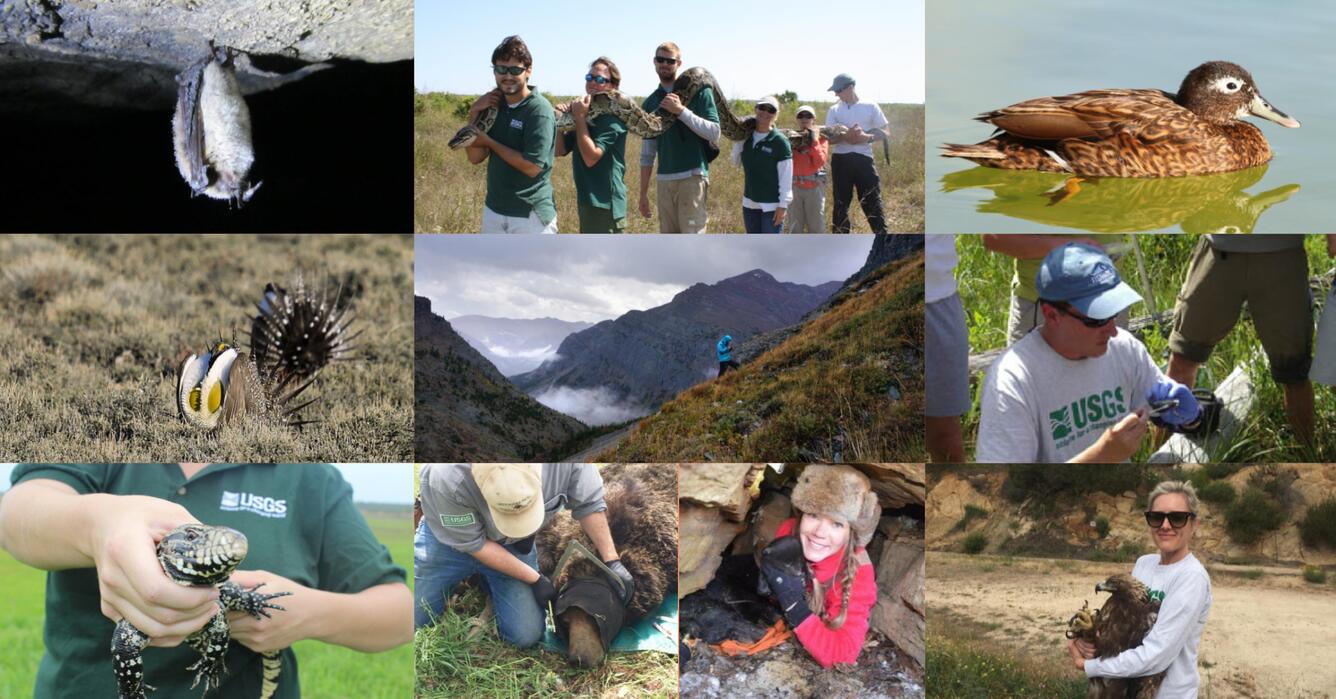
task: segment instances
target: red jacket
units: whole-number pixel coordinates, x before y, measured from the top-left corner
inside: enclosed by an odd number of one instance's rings
[[[828,668],[837,663],[855,663],[867,635],[870,612],[877,599],[874,571],[865,550],[860,547],[855,551],[860,563],[851,590],[845,622],[840,629],[829,629],[815,611],[794,630],[800,642],[823,668]],[[842,585],[831,582],[840,571],[843,548],[838,552],[812,565],[816,576],[826,586],[825,603],[827,616],[833,619],[839,614],[842,596]],[[790,518],[780,525],[776,532],[776,538],[796,533],[798,520]]]
[[[811,176],[822,170],[828,159],[829,141],[823,137],[819,141],[807,147],[793,150],[793,161],[794,187],[800,189],[812,189],[823,186],[821,182],[808,180],[798,180],[798,176]]]

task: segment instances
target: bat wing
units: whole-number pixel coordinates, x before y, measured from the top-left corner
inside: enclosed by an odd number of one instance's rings
[[[195,193],[201,192],[207,187],[209,179],[205,156],[204,131],[200,101],[204,69],[210,59],[206,58],[191,65],[177,77],[178,85],[178,99],[173,123],[175,153],[179,172]]]

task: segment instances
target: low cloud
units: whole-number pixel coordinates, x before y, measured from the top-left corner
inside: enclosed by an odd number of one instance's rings
[[[537,364],[551,357],[556,355],[556,348],[551,345],[546,345],[541,348],[528,350],[516,349],[511,349],[502,345],[496,344],[482,340],[488,351],[497,356],[516,359],[528,359],[537,360]]]
[[[565,387],[555,387],[532,396],[535,400],[548,407],[576,418],[587,425],[596,426],[618,423],[649,414],[650,410],[633,403],[618,403],[615,399],[612,391],[604,387],[586,389]]]

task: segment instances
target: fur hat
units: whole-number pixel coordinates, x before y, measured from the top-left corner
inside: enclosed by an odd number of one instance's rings
[[[799,476],[791,498],[793,506],[804,513],[819,514],[844,522],[852,529],[852,539],[856,546],[866,546],[876,528],[881,512],[876,493],[872,491],[871,484],[866,475],[854,468],[844,465],[813,464],[806,467]]]

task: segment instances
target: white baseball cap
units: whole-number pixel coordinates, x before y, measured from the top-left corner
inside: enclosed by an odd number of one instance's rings
[[[543,523],[545,513],[541,483],[541,464],[473,464],[472,469],[473,477],[487,503],[489,511],[498,531],[509,538],[525,538],[536,532]]]

